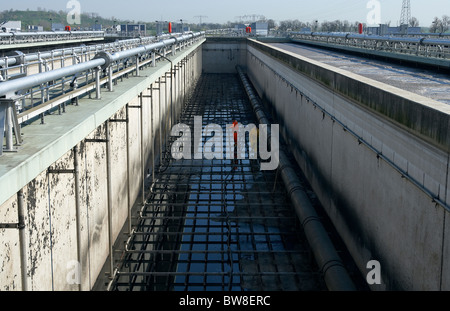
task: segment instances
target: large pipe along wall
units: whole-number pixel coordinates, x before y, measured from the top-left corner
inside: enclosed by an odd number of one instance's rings
[[[281,148],[279,155],[279,170],[296,212],[299,218],[320,269],[324,276],[325,281],[329,290],[334,291],[354,291],[356,288],[348,273],[329,236],[311,202],[304,190],[294,169],[287,156],[286,151]],[[260,99],[256,94],[248,79],[240,67],[237,67],[237,70],[255,113],[260,124],[264,124],[271,125],[267,117]],[[270,142],[270,131],[268,135]]]

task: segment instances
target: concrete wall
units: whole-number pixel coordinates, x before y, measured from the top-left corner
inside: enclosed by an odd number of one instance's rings
[[[80,99],[79,107],[67,106],[67,114],[47,116],[44,125],[37,123],[23,128],[25,144],[17,154],[8,154],[0,159],[0,182],[2,190],[0,196],[0,224],[18,224],[18,196],[14,192],[23,191],[25,216],[25,226],[24,230],[10,229],[0,230],[0,290],[70,291],[92,289],[110,254],[110,230],[113,243],[127,222],[129,210],[135,201],[142,202],[140,198],[144,179],[157,161],[162,147],[181,107],[187,92],[193,88],[201,73],[202,54],[201,41],[187,47],[170,58],[177,67],[175,78],[170,75],[171,65],[167,62],[159,63],[156,68],[147,68],[141,71],[140,77],[132,76],[116,85],[114,92],[103,91],[101,100]],[[75,155],[78,161],[79,206],[76,199],[75,175],[73,171]],[[110,171],[107,166],[108,156],[105,139],[107,129],[110,136]],[[78,242],[80,246],[80,257],[78,257]],[[81,282],[73,282],[78,276]],[[27,263],[21,266],[21,259]],[[21,241],[25,247],[21,249]]]
[[[382,284],[373,286],[373,290],[450,290],[449,258],[450,253],[448,213],[443,207],[437,206],[421,188],[425,189],[449,205],[448,190],[449,180],[450,108],[442,104],[290,53],[275,49],[255,41],[249,41],[247,60],[248,74],[255,87],[281,125],[283,135],[312,186],[364,275],[368,274],[367,264],[371,259],[381,262]],[[405,176],[414,179],[419,187],[410,182]]]
[[[203,72],[208,73],[236,73],[236,66],[239,65],[245,64],[246,60],[247,48],[246,39],[240,38],[233,39],[217,38],[208,38],[206,42],[203,46]]]

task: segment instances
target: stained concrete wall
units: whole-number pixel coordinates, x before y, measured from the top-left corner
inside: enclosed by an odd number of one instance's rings
[[[0,159],[0,224],[18,224],[18,191],[23,191],[25,218],[23,230],[11,229],[0,229],[0,290],[70,291],[92,289],[109,256],[109,229],[115,242],[127,221],[130,206],[137,202],[142,202],[140,196],[145,178],[158,158],[187,93],[193,88],[201,73],[202,56],[201,41],[191,44],[173,56],[169,56],[176,67],[176,77],[170,76],[171,66],[168,62],[158,63],[157,67],[142,69],[140,77],[132,76],[117,84],[113,93],[102,89],[102,100],[95,100],[87,98],[80,99],[78,107],[68,105],[66,114],[46,116],[44,125],[34,123],[22,129],[25,142],[18,154],[8,154]],[[75,173],[75,155],[78,161],[79,205],[76,204]],[[111,170],[107,169],[107,150],[105,141],[107,128],[110,135],[110,154]],[[108,198],[108,182],[111,183],[110,202]],[[78,259],[78,242],[80,246],[80,256]],[[24,243],[25,248],[21,248],[21,238]],[[26,264],[20,265],[23,257]]]
[[[236,66],[246,63],[247,47],[246,39],[240,38],[208,38],[206,42],[203,46],[203,72],[208,73],[236,73]]]
[[[283,136],[362,272],[368,275],[367,262],[377,260],[381,263],[382,285],[373,285],[372,290],[450,290],[448,222],[448,213],[443,207],[437,206],[421,188],[425,189],[449,205],[448,188],[450,110],[447,106],[377,82],[253,41],[249,41],[247,60],[247,70],[250,78],[257,90],[281,125]],[[409,176],[417,181],[419,188],[414,185],[404,176]],[[395,164],[404,174],[393,168],[389,163]],[[363,139],[370,147],[361,143]]]

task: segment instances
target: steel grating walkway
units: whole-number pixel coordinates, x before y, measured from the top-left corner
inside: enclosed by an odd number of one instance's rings
[[[173,160],[167,152],[166,158],[157,175],[146,203],[140,214],[136,228],[129,240],[118,270],[110,286],[110,290],[125,291],[308,291],[326,290],[326,286],[315,263],[302,229],[277,172],[261,172],[258,160]],[[213,74],[203,74],[194,93],[185,107],[180,122],[194,128],[194,116],[203,116],[203,126],[214,123],[224,127],[236,120],[243,124],[257,124],[250,105],[237,75]],[[252,152],[246,137],[247,149]]]

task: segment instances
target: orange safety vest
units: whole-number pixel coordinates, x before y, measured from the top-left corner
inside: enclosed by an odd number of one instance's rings
[[[234,120],[232,128],[234,129],[234,141],[236,145],[238,141],[238,123],[239,122],[235,121]]]

